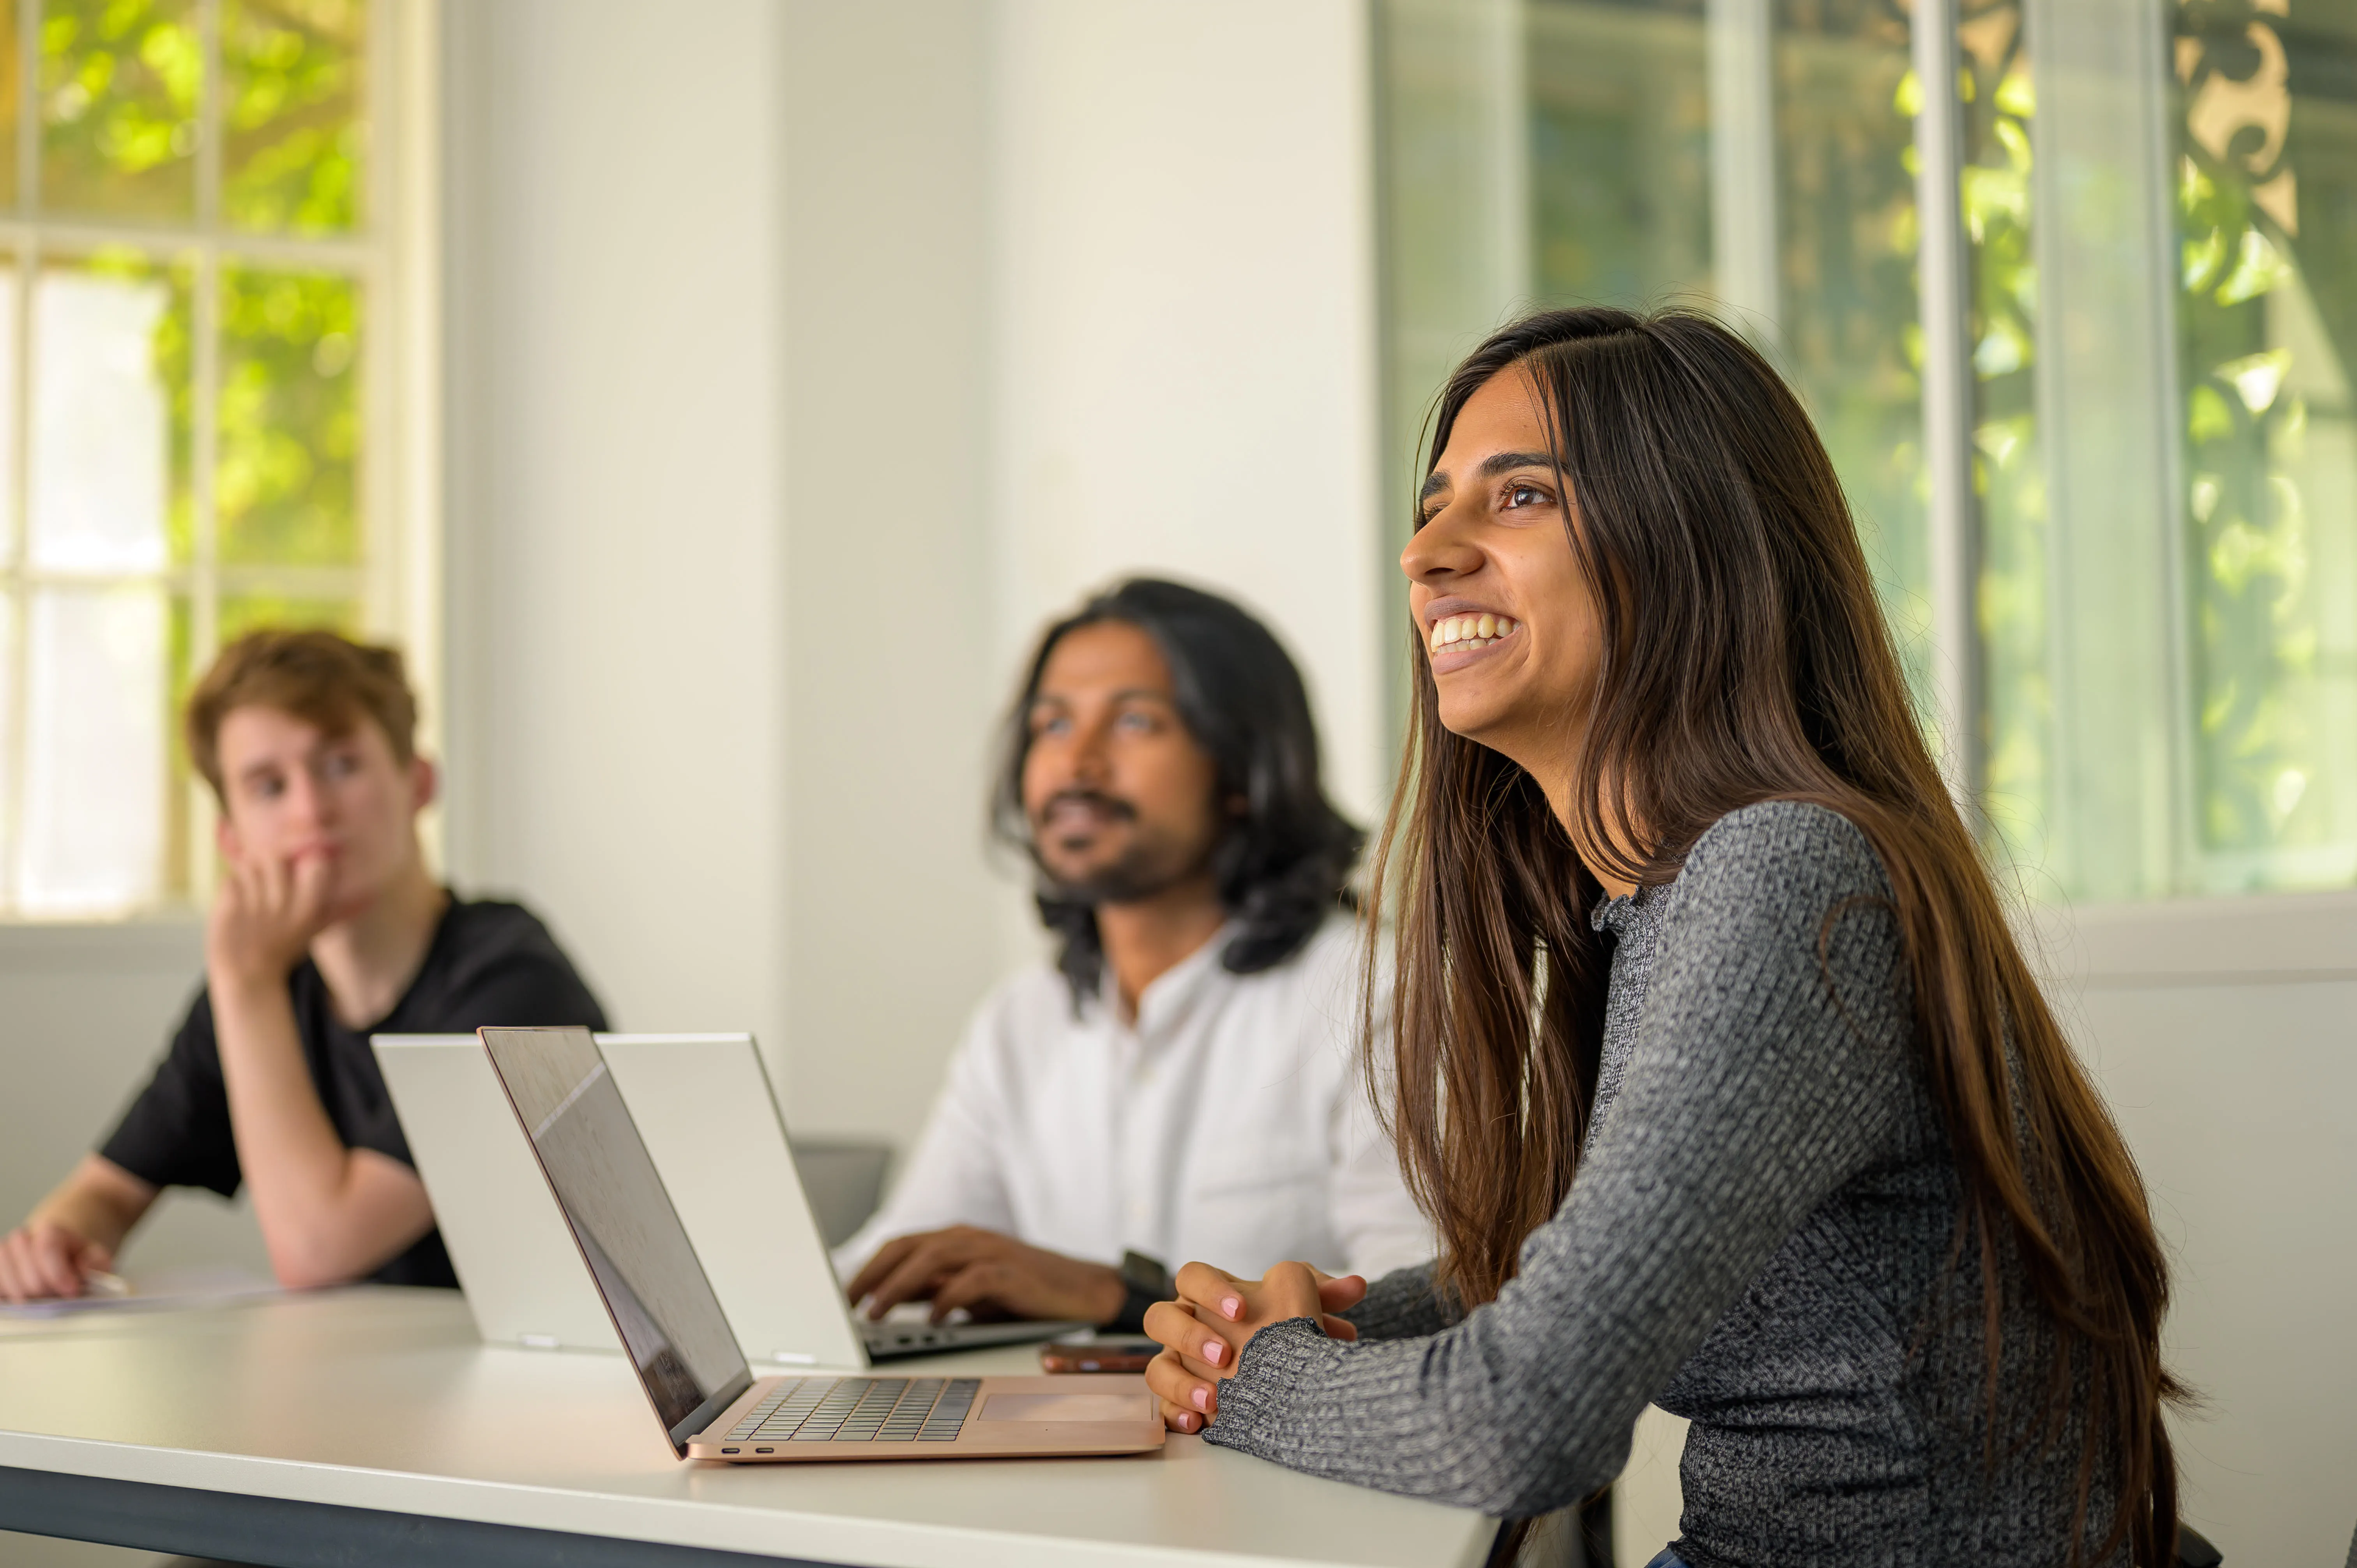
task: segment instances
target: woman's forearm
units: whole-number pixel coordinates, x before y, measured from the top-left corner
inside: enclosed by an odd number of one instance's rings
[[[1437,1333],[1462,1318],[1462,1311],[1434,1280],[1434,1264],[1427,1262],[1393,1271],[1372,1282],[1363,1301],[1340,1315],[1357,1326],[1363,1340],[1416,1337]]]

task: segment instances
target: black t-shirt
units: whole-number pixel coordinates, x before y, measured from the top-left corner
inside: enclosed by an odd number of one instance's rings
[[[540,920],[518,904],[452,899],[439,922],[424,962],[406,992],[385,1017],[361,1030],[349,1029],[337,1019],[325,981],[307,957],[290,975],[289,989],[302,1047],[323,1107],[346,1147],[369,1149],[414,1165],[368,1039],[374,1033],[468,1033],[486,1026],[608,1026],[599,1005]],[[230,1197],[242,1183],[209,995],[200,990],[165,1057],[100,1151],[103,1157],[154,1186],[199,1186]],[[437,1232],[431,1231],[370,1277],[378,1283],[455,1286],[457,1282]]]

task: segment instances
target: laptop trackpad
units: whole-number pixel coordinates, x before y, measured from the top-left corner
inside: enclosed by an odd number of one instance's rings
[[[1150,1394],[1071,1393],[996,1393],[985,1400],[980,1421],[1067,1422],[1126,1422],[1150,1419],[1154,1413]]]

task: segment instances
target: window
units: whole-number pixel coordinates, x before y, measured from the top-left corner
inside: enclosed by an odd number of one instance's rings
[[[2020,867],[2029,893],[2089,901],[2350,884],[2357,870],[2357,12],[2299,0],[1383,0],[1390,445],[1405,453],[1450,362],[1509,311],[1532,303],[1710,301],[1774,356],[1809,403],[1848,489],[1921,706],[1997,857]]]
[[[94,918],[184,903],[204,895],[212,862],[210,800],[178,743],[177,712],[188,685],[223,642],[264,623],[398,634],[415,607],[403,604],[393,414],[395,320],[392,38],[398,7],[384,0],[0,0],[0,912],[19,918]]]

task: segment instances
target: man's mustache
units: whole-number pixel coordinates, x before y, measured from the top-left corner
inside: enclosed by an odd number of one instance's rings
[[[1071,804],[1086,806],[1117,820],[1135,820],[1137,811],[1131,803],[1104,792],[1084,789],[1067,789],[1051,795],[1040,807],[1035,817],[1035,823],[1045,823],[1060,806]]]

